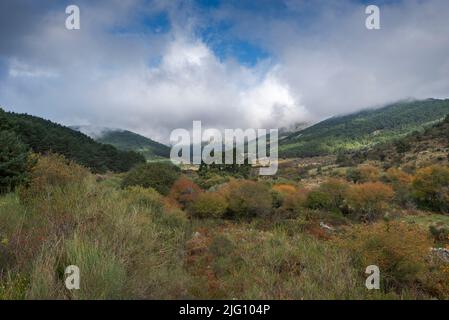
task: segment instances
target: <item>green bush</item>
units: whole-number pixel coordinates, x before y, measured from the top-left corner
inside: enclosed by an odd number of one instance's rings
[[[342,180],[334,178],[331,178],[321,184],[317,189],[311,191],[308,195],[306,202],[306,206],[311,209],[318,209],[335,210],[340,210],[343,206],[347,197],[349,187],[348,183]]]
[[[139,187],[133,186],[135,187],[129,187],[124,190],[123,195],[124,199],[130,206],[135,207],[142,207],[146,209],[151,209],[151,211],[158,215],[162,212],[163,206],[163,198],[158,192],[151,188],[147,188]]]
[[[441,242],[445,242],[449,241],[449,227],[445,227],[444,225],[430,225],[429,227],[429,231],[436,241]]]
[[[194,202],[193,202],[189,208],[190,213],[195,217],[200,218],[221,218],[225,214],[228,205],[226,199],[220,194],[216,192],[206,192],[198,195]]]
[[[123,189],[130,186],[140,186],[146,188],[152,188],[164,195],[168,194],[172,186],[179,177],[180,175],[180,169],[172,164],[165,162],[155,162],[153,163],[147,163],[136,167],[127,173],[123,180],[122,185]]]
[[[306,202],[306,206],[311,209],[326,209],[332,207],[332,201],[331,196],[327,193],[318,189],[316,190],[309,191]]]
[[[229,183],[229,210],[232,217],[239,218],[248,218],[260,216],[267,216],[272,210],[272,195],[268,186],[263,183],[245,180],[241,181],[236,181]]]

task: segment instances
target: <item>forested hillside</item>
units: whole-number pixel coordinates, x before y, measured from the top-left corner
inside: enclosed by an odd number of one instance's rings
[[[380,109],[368,110],[344,116],[332,118],[290,135],[280,142],[280,157],[302,157],[322,155],[333,153],[340,151],[356,150],[374,145],[380,142],[387,142],[442,119],[449,111],[449,100],[428,99],[422,101],[402,102],[393,104]]]
[[[400,165],[409,168],[414,168],[422,166],[422,164],[441,164],[446,162],[449,157],[449,113],[444,120],[420,130],[415,131],[405,136],[390,142],[378,144],[375,147],[353,152],[339,154],[337,158],[337,162],[344,165],[353,165],[368,160],[374,160],[381,161],[385,167]]]
[[[113,146],[99,143],[84,134],[63,126],[41,118],[25,114],[19,114],[5,111],[0,108],[0,131],[14,132],[23,143],[37,153],[44,153],[53,152],[63,155],[67,158],[85,166],[96,172],[104,172],[109,171],[120,172],[127,171],[137,164],[145,162],[144,157],[136,152],[118,150]]]
[[[146,159],[153,159],[161,157],[168,158],[170,154],[170,148],[167,146],[135,133],[125,130],[111,130],[106,132],[100,137],[96,140],[99,142],[112,145],[120,150],[129,151],[135,151],[140,153],[145,156]]]

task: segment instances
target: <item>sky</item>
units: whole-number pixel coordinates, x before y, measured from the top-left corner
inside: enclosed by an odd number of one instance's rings
[[[449,96],[449,0],[362,1],[296,0],[192,0],[188,1],[136,0],[81,1],[29,0],[1,0],[0,5],[0,106],[9,111],[32,114],[67,125],[90,125],[131,130],[162,142],[168,142],[170,133],[175,128],[192,128],[192,120],[200,120],[205,128],[282,128],[304,122],[311,123],[333,116],[384,105],[404,99],[445,98]],[[381,30],[368,30],[365,26],[365,7],[372,3],[380,8]],[[80,30],[67,30],[65,8],[72,3],[80,8]]]

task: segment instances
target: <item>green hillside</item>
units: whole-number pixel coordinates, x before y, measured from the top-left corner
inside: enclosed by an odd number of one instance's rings
[[[303,157],[323,155],[340,151],[356,150],[374,145],[381,142],[387,142],[442,119],[449,111],[449,100],[427,99],[427,100],[397,103],[378,109],[367,110],[344,116],[331,118],[305,129],[289,135],[280,142],[279,153],[281,157]]]
[[[144,157],[136,152],[128,151],[121,151],[113,146],[99,143],[82,133],[41,118],[25,114],[19,114],[5,111],[0,108],[0,131],[7,131],[14,132],[19,138],[19,139],[36,153],[46,153],[51,152],[58,153],[76,162],[89,168],[95,172],[104,172],[108,171],[119,172],[127,171],[134,166],[145,161]]]
[[[140,153],[144,155],[146,159],[153,159],[161,157],[168,158],[170,154],[170,148],[167,146],[135,133],[128,131],[124,130],[124,131],[115,130],[113,131],[109,131],[104,133],[100,138],[96,139],[99,142],[103,143],[110,144],[121,150],[130,151],[135,151]]]

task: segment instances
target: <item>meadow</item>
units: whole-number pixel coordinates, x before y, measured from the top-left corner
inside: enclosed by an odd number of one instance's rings
[[[208,172],[183,172],[167,163],[148,163],[123,174],[93,174],[85,168],[58,155],[50,154],[46,156],[36,156],[26,183],[0,197],[0,299],[449,299],[449,263],[430,251],[434,247],[443,248],[449,244],[447,215],[449,167],[435,165],[420,169],[412,175],[398,169],[383,171],[372,165],[362,165],[349,172],[347,177],[323,176],[321,184],[310,187],[305,179],[295,181],[280,177],[266,180],[251,176],[243,178],[235,174]],[[365,286],[365,268],[373,263],[381,269],[381,290],[368,290]],[[81,275],[80,290],[68,290],[65,286],[65,269],[69,265],[78,265]]]

